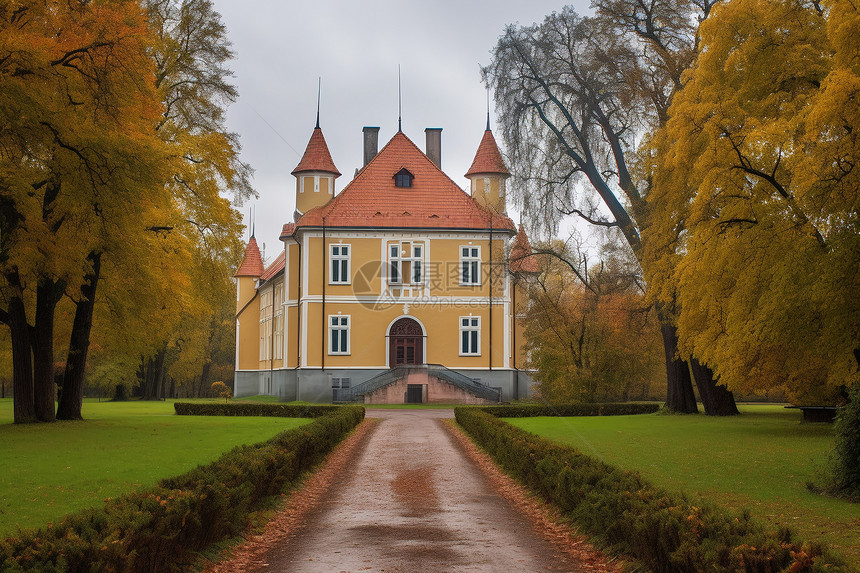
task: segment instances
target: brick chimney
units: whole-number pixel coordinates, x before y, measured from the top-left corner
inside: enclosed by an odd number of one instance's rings
[[[441,134],[442,128],[425,128],[426,142],[426,154],[431,161],[438,167],[441,169]]]
[[[366,165],[375,157],[378,152],[378,137],[379,127],[367,127],[367,126],[362,129],[364,136],[363,154],[364,160],[364,165]]]

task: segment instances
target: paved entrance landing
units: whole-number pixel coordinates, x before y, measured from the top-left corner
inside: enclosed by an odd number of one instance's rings
[[[291,572],[324,572],[523,571],[580,571],[577,565],[534,532],[529,522],[494,491],[483,474],[465,454],[442,425],[441,417],[454,417],[450,410],[368,410],[368,417],[382,418],[353,459],[350,466],[331,487],[327,498],[310,516],[305,526],[294,536],[266,556],[266,571]]]

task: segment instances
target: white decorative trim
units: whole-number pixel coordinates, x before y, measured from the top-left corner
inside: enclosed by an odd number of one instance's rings
[[[349,230],[340,230],[336,228],[326,227],[326,238],[361,239],[376,239],[389,240],[393,239],[414,240],[424,240],[440,239],[466,241],[485,240],[489,229],[463,230],[451,230],[441,229],[437,230],[425,229],[410,231],[405,228],[401,229],[394,228],[383,230],[379,228],[373,228]],[[322,236],[321,230],[316,229],[312,230],[300,227],[295,230],[302,233],[302,237],[318,238]],[[494,240],[505,240],[505,234],[509,234],[513,238],[517,232],[506,229],[493,229]],[[495,238],[498,233],[498,239]]]

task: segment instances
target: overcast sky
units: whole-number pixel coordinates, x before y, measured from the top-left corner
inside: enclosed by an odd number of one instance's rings
[[[486,92],[480,80],[480,66],[489,63],[490,52],[508,23],[533,24],[566,4],[555,0],[425,0],[421,2],[389,0],[340,1],[328,0],[213,0],[228,30],[237,57],[232,64],[240,97],[228,112],[228,127],[241,135],[243,159],[255,169],[254,186],[260,197],[242,206],[247,223],[249,205],[256,207],[256,240],[266,244],[267,258],[270,262],[282,247],[278,237],[282,224],[291,221],[295,203],[295,179],[290,173],[299,161],[315,125],[318,77],[322,79],[320,125],[337,168],[343,175],[335,181],[337,193],[350,182],[362,159],[362,126],[378,126],[380,148],[397,132],[397,67],[401,66],[403,132],[423,150],[425,127],[442,127],[442,169],[464,189],[469,181],[464,177],[482,136],[486,119]],[[582,13],[588,12],[588,0],[578,0],[571,3]]]

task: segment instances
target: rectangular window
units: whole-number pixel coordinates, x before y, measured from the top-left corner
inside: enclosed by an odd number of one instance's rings
[[[284,333],[284,317],[283,312],[276,314],[274,319],[273,354],[273,359],[278,360],[283,359]]]
[[[481,285],[480,268],[480,247],[470,246],[462,246],[460,250],[460,285]]]
[[[273,307],[272,311],[274,316],[272,343],[273,347],[271,351],[273,359],[283,359],[284,333],[284,300],[285,286],[282,281],[274,285],[274,294]]]
[[[423,251],[422,246],[418,244],[414,244],[412,250],[412,284],[421,284],[423,281],[423,257],[422,259]]]
[[[260,332],[259,359],[262,361],[272,359],[273,311],[273,288],[268,288],[260,293]]]
[[[480,355],[480,317],[467,316],[469,317],[460,317],[460,356],[468,355],[475,356]]]
[[[390,283],[401,283],[401,269],[400,246],[399,244],[389,245],[389,275],[388,279]]]
[[[339,244],[330,246],[330,269],[329,284],[350,284],[351,280],[350,271],[350,245]]]
[[[349,333],[350,319],[349,315],[329,315],[329,355],[342,355],[349,354]]]

